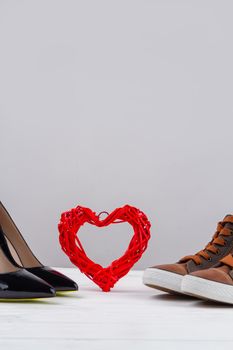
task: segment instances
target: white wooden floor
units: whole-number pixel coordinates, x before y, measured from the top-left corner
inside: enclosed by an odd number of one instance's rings
[[[131,349],[136,350],[159,349],[157,350],[172,349],[186,350],[191,349],[230,349],[233,345],[233,308],[228,306],[201,302],[194,299],[171,296],[143,286],[141,280],[142,272],[135,271],[131,272],[117,284],[113,291],[109,293],[103,293],[90,281],[76,269],[58,269],[77,281],[80,286],[80,291],[55,298],[31,302],[0,302],[0,349],[14,350],[61,349],[77,350]]]

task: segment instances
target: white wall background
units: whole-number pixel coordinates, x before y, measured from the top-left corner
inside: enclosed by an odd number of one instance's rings
[[[0,91],[1,199],[8,208],[31,246],[45,264],[69,266],[69,259],[61,252],[58,242],[57,224],[61,212],[79,204],[91,207],[94,211],[111,210],[126,203],[138,206],[149,216],[152,224],[152,237],[148,250],[136,267],[143,268],[152,264],[172,261],[202,248],[214,231],[216,222],[233,210],[233,163],[231,159],[233,143],[233,24],[232,19],[233,1],[193,0],[122,0],[118,1],[36,0],[0,0]],[[80,234],[91,257],[106,264],[123,251],[129,239],[130,230],[126,225],[116,226],[102,231],[84,228]]]

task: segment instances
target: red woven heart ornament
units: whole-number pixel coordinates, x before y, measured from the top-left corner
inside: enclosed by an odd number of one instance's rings
[[[101,221],[100,218],[100,214],[96,215],[91,209],[79,206],[66,212],[62,213],[58,227],[60,235],[59,234],[59,239],[62,249],[67,255],[72,263],[78,267],[84,274],[100,287],[103,291],[108,292],[116,283],[119,279],[126,275],[135,263],[139,260],[146,249],[150,238],[150,223],[147,217],[143,212],[136,208],[128,205],[116,209]],[[86,254],[77,234],[81,226],[87,223],[100,227],[108,226],[111,224],[121,223],[123,222],[128,222],[133,228],[134,234],[125,253],[121,257],[114,261],[107,267],[103,267],[90,259]]]

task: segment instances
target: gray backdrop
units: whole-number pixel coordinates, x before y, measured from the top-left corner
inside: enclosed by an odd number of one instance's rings
[[[46,264],[61,266],[71,266],[67,257],[61,252],[58,242],[57,224],[61,212],[80,204],[91,207],[94,211],[111,210],[126,203],[138,206],[149,216],[152,224],[152,238],[148,249],[136,268],[142,268],[156,263],[173,261],[184,255],[197,251],[210,239],[216,224],[225,214],[233,211],[232,187],[233,171],[232,159],[233,107],[233,48],[232,44],[233,26],[232,17],[233,1],[193,0],[150,0],[85,1],[57,0],[0,0],[0,35],[1,197],[38,257]],[[88,254],[105,265],[124,251],[131,234],[130,228],[124,224],[101,230],[85,227],[79,232]]]

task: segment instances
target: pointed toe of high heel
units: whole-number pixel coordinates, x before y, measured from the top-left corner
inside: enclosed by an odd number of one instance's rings
[[[54,297],[56,293],[54,288],[50,285],[31,273],[24,269],[16,270],[18,271],[2,274],[0,274],[0,299],[30,299],[45,298],[49,298]]]
[[[55,295],[55,291],[78,291],[78,285],[74,281],[57,271],[43,265],[34,255],[21,234],[10,215],[0,201],[0,246],[6,258],[9,262],[11,271],[13,265],[16,269],[20,269],[33,275],[37,278],[43,280],[46,285],[38,285],[39,296],[34,297],[51,297]],[[36,290],[32,288],[33,294]],[[16,254],[12,255],[12,251]],[[1,255],[0,257],[0,263],[1,261]]]
[[[78,286],[76,282],[71,279],[63,274],[51,268],[46,266],[44,266],[40,267],[28,268],[27,270],[48,283],[57,291],[55,292],[70,291],[76,291],[78,290]]]

